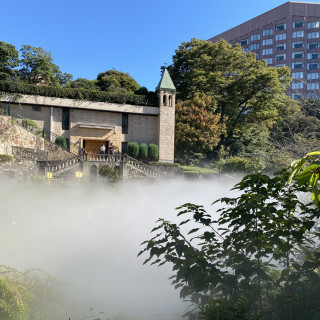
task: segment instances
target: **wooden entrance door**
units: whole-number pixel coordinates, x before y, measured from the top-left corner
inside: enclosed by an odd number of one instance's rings
[[[86,153],[91,154],[100,154],[100,149],[102,145],[103,144],[104,144],[106,148],[106,152],[107,154],[108,146],[108,141],[94,140],[84,140],[85,150]]]

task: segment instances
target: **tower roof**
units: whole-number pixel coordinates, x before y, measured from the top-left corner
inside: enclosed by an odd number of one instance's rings
[[[169,73],[166,68],[165,69],[159,82],[158,87],[157,85],[156,90],[163,89],[165,89],[176,90],[176,89],[170,76]]]

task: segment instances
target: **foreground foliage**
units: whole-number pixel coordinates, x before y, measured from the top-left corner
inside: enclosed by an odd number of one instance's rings
[[[62,319],[66,318],[70,314],[67,310],[65,297],[62,293],[61,288],[61,284],[54,278],[45,273],[40,270],[33,269],[25,272],[21,272],[13,268],[2,265],[0,267],[0,320],[40,320],[44,319],[49,320]]]
[[[179,222],[172,222],[159,219],[156,227],[151,231],[155,233],[153,238],[143,243],[144,248],[139,254],[147,253],[148,257],[145,262],[160,266],[170,262],[173,266],[172,284],[180,291],[180,297],[190,301],[196,308],[188,314],[200,314],[207,319],[248,319],[283,320],[320,319],[320,253],[317,247],[320,234],[316,225],[320,214],[319,209],[314,207],[312,203],[304,203],[301,199],[308,190],[306,186],[294,184],[289,188],[287,183],[289,175],[285,170],[272,178],[260,173],[247,176],[233,188],[240,194],[233,198],[222,198],[214,203],[218,208],[213,216],[206,212],[202,206],[188,203],[178,208]]]

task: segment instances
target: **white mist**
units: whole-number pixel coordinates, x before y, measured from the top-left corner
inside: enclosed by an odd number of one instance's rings
[[[150,232],[159,217],[174,221],[176,214],[175,207],[188,202],[204,205],[209,212],[214,211],[210,204],[221,196],[228,196],[235,181],[216,180],[187,181],[181,180],[149,184],[137,183],[122,184],[113,189],[98,185],[83,185],[50,187],[46,185],[19,185],[0,181],[1,212],[0,219],[0,236],[1,264],[24,270],[34,268],[39,268],[58,278],[72,289],[73,298],[78,301],[83,309],[80,314],[85,313],[91,306],[97,313],[103,310],[106,318],[121,312],[145,319],[173,319],[173,315],[181,315],[187,306],[179,300],[179,292],[174,290],[167,279],[171,274],[171,266],[167,265],[160,267],[143,265],[143,257],[137,258],[141,242],[151,237]]]

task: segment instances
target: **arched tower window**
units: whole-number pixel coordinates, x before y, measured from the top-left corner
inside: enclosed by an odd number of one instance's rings
[[[163,105],[166,106],[167,102],[167,97],[164,93],[163,98]]]

